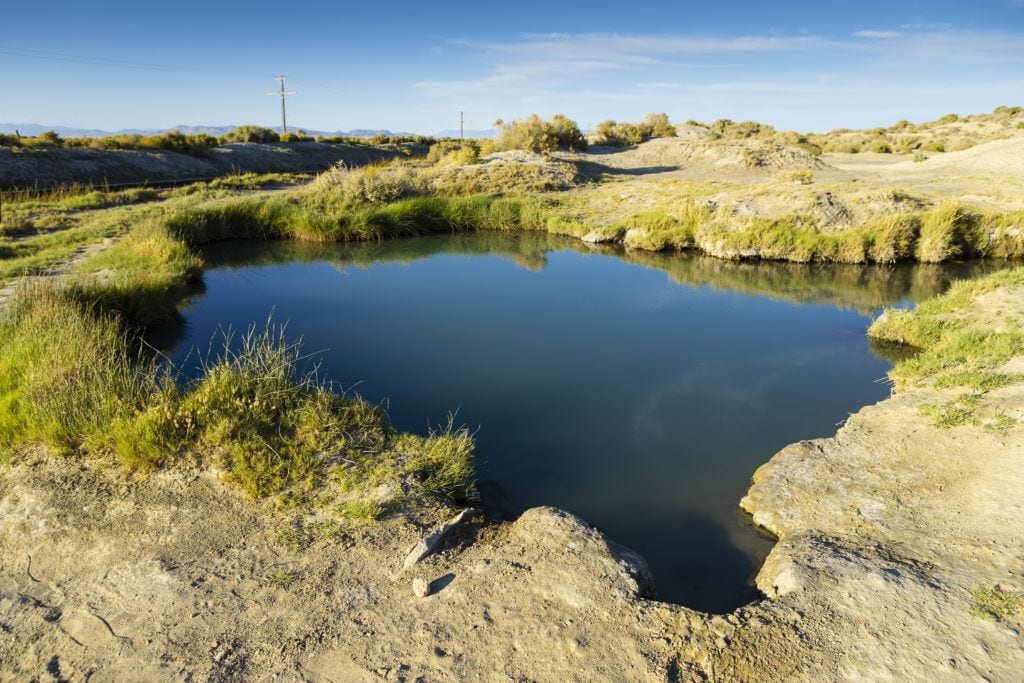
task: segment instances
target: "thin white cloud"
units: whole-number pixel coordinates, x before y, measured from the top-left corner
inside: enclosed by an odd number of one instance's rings
[[[863,30],[852,33],[852,36],[857,37],[871,39],[890,39],[897,38],[903,35],[902,32],[887,30]]]
[[[897,111],[925,117],[931,111],[980,109],[996,99],[1010,104],[1024,100],[1024,88],[1018,76],[1024,66],[1024,33],[1005,31],[968,31],[937,25],[864,29],[840,39],[814,35],[713,37],[605,34],[534,34],[507,41],[454,40],[445,42],[446,50],[465,53],[467,62],[479,64],[461,78],[422,80],[412,86],[423,94],[469,103],[493,117],[562,111],[581,119],[620,118],[663,110],[695,114],[757,116],[790,127],[852,124],[850,112]]]

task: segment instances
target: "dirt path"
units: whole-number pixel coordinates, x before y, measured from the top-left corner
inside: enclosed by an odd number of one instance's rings
[[[38,273],[15,278],[4,285],[0,285],[0,312],[4,309],[19,288],[46,281],[51,281],[65,277],[90,257],[107,249],[117,241],[113,238],[107,238],[100,242],[79,247],[70,258],[55,264]]]

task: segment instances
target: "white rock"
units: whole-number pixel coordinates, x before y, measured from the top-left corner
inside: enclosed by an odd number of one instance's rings
[[[462,523],[474,511],[471,507],[462,511],[419,541],[408,554],[404,562],[404,568],[409,568],[431,554],[450,531]]]

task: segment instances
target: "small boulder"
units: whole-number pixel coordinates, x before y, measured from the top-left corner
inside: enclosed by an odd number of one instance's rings
[[[404,562],[404,568],[409,568],[434,552],[441,542],[449,532],[463,523],[465,519],[476,511],[472,508],[466,508],[419,541],[408,554]]]
[[[611,231],[603,230],[591,230],[580,239],[584,242],[592,244],[603,244],[616,242],[622,240],[622,231],[618,230]]]
[[[426,598],[430,593],[430,583],[426,580],[420,577],[415,577],[412,582],[413,593],[420,598]]]

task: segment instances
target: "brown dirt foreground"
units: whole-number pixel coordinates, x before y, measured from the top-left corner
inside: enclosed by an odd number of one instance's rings
[[[650,580],[643,560],[567,513],[549,508],[530,509],[515,522],[495,527],[476,520],[440,552],[405,570],[402,561],[427,529],[452,513],[439,507],[413,519],[399,515],[305,547],[279,542],[281,516],[225,487],[214,472],[183,466],[129,482],[119,473],[40,455],[0,469],[0,680],[314,680],[333,681],[496,680],[585,681],[610,680],[1018,680],[1024,665],[1021,610],[987,618],[974,606],[979,590],[1024,590],[1024,409],[1024,385],[1016,384],[988,394],[1016,424],[1000,434],[972,426],[938,430],[920,416],[917,406],[941,393],[930,388],[904,392],[852,416],[833,438],[792,444],[760,469],[742,506],[781,538],[756,580],[767,598],[724,617],[648,600]],[[983,298],[976,307],[998,299],[1000,321],[1024,311],[1024,288],[1007,297]],[[428,597],[414,595],[415,578],[431,581]]]

